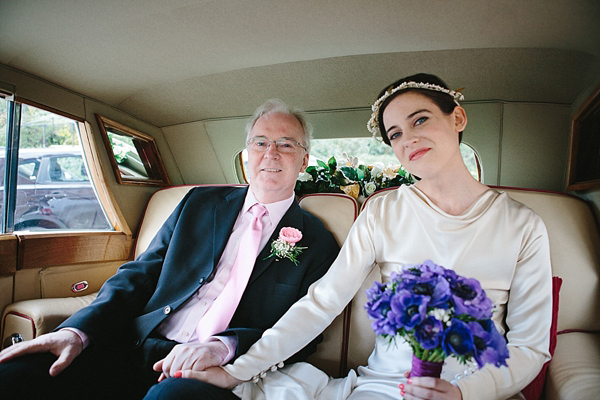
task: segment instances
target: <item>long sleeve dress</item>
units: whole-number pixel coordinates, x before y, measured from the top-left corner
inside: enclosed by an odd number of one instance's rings
[[[326,328],[354,296],[376,264],[380,266],[383,280],[387,282],[392,272],[401,270],[402,266],[420,264],[427,260],[454,270],[457,274],[478,279],[495,306],[493,319],[498,329],[507,339],[510,356],[507,368],[489,365],[456,381],[464,399],[505,399],[516,395],[537,375],[545,361],[549,360],[549,336],[551,320],[551,273],[549,247],[546,229],[540,217],[524,205],[511,199],[506,193],[488,189],[461,215],[450,215],[441,210],[416,186],[402,186],[389,194],[370,201],[353,226],[337,258],[325,276],[311,286],[306,296],[299,301],[243,355],[224,369],[240,380],[251,380],[237,387],[235,393],[244,398],[389,399],[399,399],[398,383],[405,381],[403,373],[410,369],[411,351],[399,338],[395,347],[378,337],[367,366],[359,367],[358,374],[353,371],[346,378],[330,379],[308,364],[301,364],[277,370],[281,363]],[[441,378],[451,381],[466,368],[448,357]]]

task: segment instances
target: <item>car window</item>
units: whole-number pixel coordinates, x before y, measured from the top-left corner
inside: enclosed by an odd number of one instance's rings
[[[20,124],[18,178],[16,193],[16,202],[14,210],[14,231],[35,230],[113,230],[107,218],[90,180],[79,137],[79,125],[72,119],[26,104],[22,104]]]
[[[353,163],[355,160],[357,164],[373,165],[375,163],[381,163],[385,166],[391,165],[397,167],[399,163],[391,147],[378,140],[371,138],[345,138],[341,139],[313,139],[311,142],[311,151],[309,159],[309,165],[317,165],[318,160],[322,161],[326,163],[332,156],[336,158],[338,164]],[[461,154],[468,169],[474,178],[483,183],[483,172],[480,159],[477,153],[473,147],[463,142],[460,145]],[[249,177],[247,171],[247,151],[245,148],[236,159],[240,160],[244,178],[249,182]]]
[[[474,178],[483,183],[484,180],[483,171],[481,160],[479,155],[474,148],[470,145],[464,142],[460,143],[460,149],[461,155],[466,166],[469,171]]]
[[[3,200],[5,172],[4,173],[6,160],[5,153],[5,149],[7,129],[8,109],[8,101],[0,96],[0,192],[3,196],[0,196],[0,218],[4,218],[3,211],[4,207]],[[4,225],[0,221],[0,226]],[[1,229],[0,233],[2,233]]]
[[[59,157],[51,157],[49,165],[50,169],[50,181],[71,182],[85,182],[89,181],[85,165],[81,156],[61,156]]]
[[[19,175],[18,180],[19,184],[30,183],[35,183],[39,169],[39,161],[35,159],[29,159],[25,160],[19,160],[18,173]]]

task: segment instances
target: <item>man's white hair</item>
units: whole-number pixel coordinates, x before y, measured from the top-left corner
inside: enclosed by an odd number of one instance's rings
[[[301,125],[303,129],[303,134],[302,143],[306,148],[308,153],[310,153],[310,143],[312,136],[313,128],[305,113],[299,109],[295,108],[293,109],[281,100],[274,98],[266,101],[258,107],[251,118],[247,123],[245,129],[248,141],[252,129],[258,119],[266,115],[277,113],[288,115],[295,117]]]

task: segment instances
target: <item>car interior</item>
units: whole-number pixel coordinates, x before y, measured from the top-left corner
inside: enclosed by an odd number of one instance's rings
[[[367,126],[378,91],[401,77],[422,72],[436,74],[466,98],[461,103],[469,118],[462,141],[472,149],[480,181],[527,205],[542,217],[549,234],[554,290],[553,358],[543,370],[536,399],[593,399],[600,393],[600,14],[598,0],[482,0],[375,1],[353,0],[224,0],[31,2],[6,0],[0,3],[0,188],[2,192],[0,244],[0,349],[49,333],[72,313],[92,302],[103,284],[122,264],[139,256],[181,199],[195,186],[248,185],[244,159],[246,121],[266,99],[277,98],[306,111],[314,127],[311,165],[323,167],[333,155],[340,166],[359,156],[357,164],[388,166],[388,161],[356,154],[369,151],[371,144],[348,147],[353,140],[372,138]],[[335,378],[367,362],[375,337],[363,308],[366,289],[382,276],[376,269],[350,304],[325,332],[325,339],[310,361]],[[318,216],[342,246],[349,230],[366,203],[395,189],[381,187],[374,193],[344,191],[340,186],[328,193],[299,193],[300,206]],[[84,158],[81,174],[90,178],[84,191],[68,192],[63,169],[55,159],[46,168],[53,185],[36,195],[31,185],[16,181],[20,155],[34,150],[46,155],[61,151]]]

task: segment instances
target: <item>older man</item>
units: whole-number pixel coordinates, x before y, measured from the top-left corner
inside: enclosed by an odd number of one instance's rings
[[[270,100],[257,109],[247,126],[248,165],[251,177],[249,188],[215,187],[194,188],[188,193],[165,223],[144,253],[134,261],[124,264],[114,276],[106,282],[94,302],[65,321],[55,332],[12,346],[0,353],[0,398],[140,398],[146,394],[146,398],[236,399],[232,392],[190,379],[180,378],[182,370],[200,370],[229,362],[245,352],[293,303],[305,294],[310,284],[322,276],[336,257],[340,247],[318,219],[301,209],[294,198],[295,180],[308,164],[311,128],[303,113],[291,110],[279,100]],[[302,238],[294,247],[302,250],[293,257],[272,256],[271,243],[277,239],[282,228],[290,232],[293,241]],[[316,350],[316,340],[288,361],[301,361]]]

